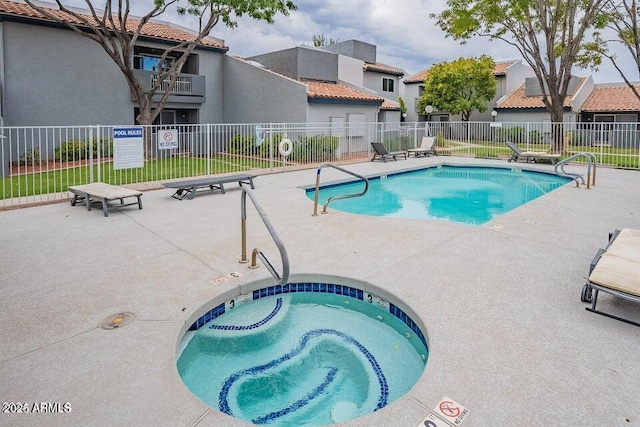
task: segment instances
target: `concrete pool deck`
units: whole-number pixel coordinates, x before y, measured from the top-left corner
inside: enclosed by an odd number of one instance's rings
[[[589,190],[569,184],[478,227],[438,220],[413,220],[358,216],[330,209],[330,214],[312,217],[313,204],[299,187],[315,184],[316,169],[257,176],[254,193],[288,249],[293,281],[314,275],[339,276],[359,281],[404,300],[425,326],[431,350],[423,377],[406,396],[373,414],[341,424],[345,426],[418,426],[445,395],[471,410],[461,426],[558,425],[640,426],[640,328],[588,312],[579,298],[593,255],[607,243],[607,233],[619,227],[640,228],[640,172],[598,168],[597,186]],[[190,200],[176,201],[169,189],[144,192],[142,210],[132,207],[114,210],[105,218],[99,208],[91,211],[64,203],[0,212],[0,292],[0,393],[3,402],[41,404],[54,413],[4,413],[0,413],[0,425],[13,426],[239,426],[248,424],[225,415],[199,401],[182,383],[176,369],[176,350],[183,330],[189,326],[195,313],[214,299],[236,295],[255,281],[270,283],[266,268],[251,269],[240,263],[240,189],[229,186],[226,194],[201,194]],[[382,163],[365,163],[346,166],[355,172],[371,175],[434,164],[477,164],[516,167],[512,162],[433,157]],[[277,249],[251,206],[248,223],[249,249],[259,247],[278,266]],[[640,321],[640,306],[602,294],[598,306]],[[133,312],[136,320],[120,329],[105,330],[98,327],[105,318],[121,312]],[[322,183],[346,179],[343,173],[327,168],[322,174]],[[552,170],[551,166],[520,164],[516,166]],[[584,166],[568,168],[583,173]],[[226,276],[239,271],[241,278]]]

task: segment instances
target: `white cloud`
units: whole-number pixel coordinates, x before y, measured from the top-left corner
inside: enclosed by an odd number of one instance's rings
[[[211,35],[225,40],[230,55],[251,56],[293,47],[303,43],[311,44],[312,36],[323,34],[327,37],[340,40],[356,39],[377,45],[378,61],[404,69],[408,74],[413,74],[436,63],[469,56],[490,55],[496,60],[516,59],[521,57],[517,49],[501,41],[492,41],[479,37],[462,44],[447,37],[429,15],[444,10],[447,0],[348,0],[293,0],[299,8],[288,16],[277,15],[273,24],[255,21],[246,17],[238,19],[238,28],[228,29],[221,23],[214,28]],[[621,81],[620,76],[608,62],[604,62],[598,72],[576,69],[574,74],[583,75],[592,74],[597,82]],[[180,17],[174,12],[164,14],[163,19],[190,28],[197,28],[197,22],[191,17]],[[622,61],[624,70],[634,81],[638,76],[634,63],[625,51],[618,50],[618,56]],[[132,1],[134,13],[143,14],[145,10],[142,3]],[[69,5],[84,6],[84,0],[68,0]]]

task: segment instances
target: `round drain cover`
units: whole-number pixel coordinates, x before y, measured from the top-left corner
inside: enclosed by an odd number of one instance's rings
[[[119,313],[108,317],[101,322],[100,327],[108,330],[120,328],[127,325],[133,321],[135,317],[133,313],[127,312],[122,312],[124,313]]]

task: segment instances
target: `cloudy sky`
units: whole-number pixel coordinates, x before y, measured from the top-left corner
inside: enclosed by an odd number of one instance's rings
[[[488,54],[497,61],[520,58],[519,51],[502,41],[490,41],[485,38],[475,38],[462,45],[458,42],[446,37],[429,16],[432,12],[437,14],[445,8],[446,0],[293,0],[299,9],[287,16],[278,15],[273,25],[241,17],[237,28],[230,29],[219,23],[213,30],[211,35],[225,40],[230,55],[251,56],[304,44],[311,44],[313,35],[320,35],[341,41],[355,39],[377,45],[377,61],[404,69],[408,76],[441,61],[450,61],[461,57]],[[606,62],[598,72],[575,69],[574,74],[582,76],[592,74],[596,82],[610,82],[622,80],[613,67]],[[161,18],[196,30],[197,23],[185,17],[179,17],[174,13],[165,15]],[[629,54],[621,51],[618,56],[625,59],[624,71],[633,80],[639,80]],[[149,0],[131,0],[134,12],[141,14],[147,10]],[[81,6],[84,0],[69,0],[67,4]],[[102,2],[94,0],[96,7]]]

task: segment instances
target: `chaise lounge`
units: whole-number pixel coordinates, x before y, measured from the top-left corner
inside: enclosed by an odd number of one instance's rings
[[[550,160],[552,165],[556,163],[560,158],[562,154],[553,154],[542,151],[523,151],[518,148],[515,143],[507,140],[506,145],[512,150],[512,154],[508,161],[509,162],[514,161],[518,161],[519,158],[525,159],[528,164],[532,159],[535,163],[538,159]]]
[[[101,182],[88,183],[90,184],[69,186],[68,191],[73,194],[70,200],[71,206],[75,206],[78,202],[83,202],[90,212],[92,203],[100,203],[102,207],[104,217],[108,217],[108,208],[114,206],[109,204],[112,201],[119,200],[120,204],[115,206],[121,207],[135,205],[142,210],[142,192]],[[136,197],[135,202],[124,203],[124,199]]]
[[[237,182],[241,186],[244,184],[250,185],[251,189],[254,189],[254,185],[253,180],[256,176],[248,174],[234,174],[236,175],[216,176],[172,182],[168,182],[163,184],[166,188],[174,189],[176,190],[172,197],[181,201],[185,196],[192,200],[197,190],[201,189],[214,190],[220,190],[222,194],[226,193],[224,186],[225,183],[230,183]]]
[[[617,230],[611,235],[606,249],[599,249],[591,264],[587,283],[583,286],[581,297],[582,302],[592,302],[591,308],[586,306],[586,310],[638,326],[640,323],[598,310],[596,307],[599,291],[605,292],[620,298],[640,304],[640,230],[626,228],[621,230]]]
[[[385,163],[389,158],[393,158],[393,160],[397,160],[397,157],[402,156],[406,159],[408,155],[407,151],[396,151],[390,152],[386,149],[382,143],[376,142],[370,142],[375,152],[371,160],[372,162],[375,160],[383,160]]]
[[[438,154],[434,146],[435,142],[435,137],[430,137],[424,136],[422,140],[420,147],[412,149],[407,150],[410,157],[411,153],[415,157],[435,155],[439,155]]]

